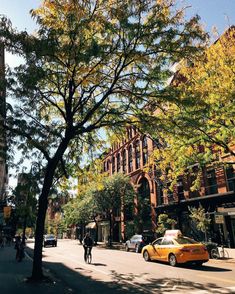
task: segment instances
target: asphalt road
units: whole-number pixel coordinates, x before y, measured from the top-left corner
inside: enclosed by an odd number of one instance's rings
[[[77,241],[71,240],[58,240],[58,247],[48,247],[43,249],[43,257],[44,267],[49,270],[61,281],[67,284],[71,293],[87,293],[91,294],[118,293],[235,293],[235,261],[211,260],[202,267],[188,266],[184,266],[172,267],[166,264],[157,262],[145,262],[141,255],[133,252],[128,252],[94,247],[92,253],[92,264],[86,264],[83,259],[83,248]],[[33,248],[34,244],[28,243],[29,248]]]

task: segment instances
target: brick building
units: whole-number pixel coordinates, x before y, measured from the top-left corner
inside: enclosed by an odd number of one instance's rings
[[[138,133],[134,127],[127,128],[127,139],[119,143],[114,144],[103,160],[103,171],[111,175],[118,172],[124,173],[130,176],[131,181],[136,187],[138,194],[144,199],[148,200],[150,209],[149,218],[144,220],[142,230],[153,230],[156,226],[157,215],[161,213],[165,213],[177,220],[178,227],[186,234],[196,237],[190,224],[188,207],[193,206],[198,207],[200,203],[205,209],[211,219],[210,237],[220,243],[225,243],[230,242],[230,247],[235,247],[235,165],[227,165],[226,168],[222,165],[216,168],[206,168],[201,171],[201,187],[195,192],[190,191],[190,176],[186,177],[180,177],[173,190],[163,189],[163,184],[160,178],[156,165],[149,165],[150,158],[156,143],[150,136]],[[224,156],[223,160],[232,161],[230,156]],[[122,226],[120,219],[117,218],[117,226]]]

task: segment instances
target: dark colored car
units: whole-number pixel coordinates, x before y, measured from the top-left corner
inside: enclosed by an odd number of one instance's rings
[[[44,244],[43,242],[44,247],[48,246],[52,246],[56,247],[57,245],[57,240],[55,236],[53,235],[45,235],[44,238]]]
[[[145,245],[149,244],[149,238],[146,237],[146,236],[135,234],[137,235],[133,235],[130,239],[126,241],[125,246],[126,251],[133,250],[138,253],[140,253],[142,249]]]

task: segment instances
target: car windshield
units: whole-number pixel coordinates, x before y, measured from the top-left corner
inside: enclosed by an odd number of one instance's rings
[[[194,244],[198,243],[198,242],[192,239],[185,237],[179,237],[174,240],[179,244]]]
[[[48,239],[54,239],[55,238],[54,235],[46,235],[45,238]]]

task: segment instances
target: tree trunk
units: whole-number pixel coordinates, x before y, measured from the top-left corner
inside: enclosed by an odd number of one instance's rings
[[[48,162],[45,175],[44,180],[43,186],[41,194],[39,198],[39,205],[37,218],[36,225],[35,238],[34,253],[33,264],[32,275],[30,280],[34,281],[38,281],[42,280],[44,276],[42,269],[42,254],[43,240],[45,220],[47,210],[48,202],[48,197],[53,181],[54,174],[59,162],[68,146],[69,141],[69,136],[65,136],[64,140],[63,140],[58,148],[56,153],[54,157]]]
[[[112,230],[112,222],[113,224],[112,219],[112,213],[109,213],[109,218],[110,226],[109,230],[110,228],[109,233],[109,238],[108,243],[109,247],[112,247],[112,241],[113,237]]]
[[[24,217],[23,227],[22,240],[23,245],[25,245],[26,236],[26,232],[27,220],[27,213]]]

